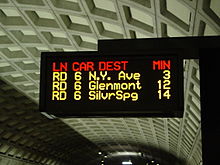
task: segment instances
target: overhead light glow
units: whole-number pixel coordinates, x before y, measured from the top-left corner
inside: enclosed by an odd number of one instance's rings
[[[111,153],[111,156],[141,156],[141,152],[114,152],[116,153]]]
[[[132,165],[132,162],[130,161],[126,161],[122,162],[122,165]]]

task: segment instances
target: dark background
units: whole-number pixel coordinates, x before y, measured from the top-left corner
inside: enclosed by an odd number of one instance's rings
[[[109,55],[104,53],[97,56],[88,56],[88,52],[82,53],[80,55],[77,53],[53,53],[55,54],[48,53],[47,55],[46,73],[44,72],[47,85],[43,84],[46,88],[45,92],[46,94],[46,109],[44,110],[53,114],[70,115],[108,115],[117,115],[121,116],[141,114],[157,115],[176,116],[174,115],[182,116],[183,111],[180,99],[184,99],[179,95],[183,89],[181,82],[183,78],[179,78],[184,74],[179,74],[182,70],[182,62],[179,63],[178,56],[177,54],[163,54],[162,56],[149,54],[140,55],[134,54],[129,55],[119,54],[113,54]],[[137,92],[139,98],[136,102],[128,98],[126,101],[114,99],[110,100],[89,100],[89,80],[88,82],[89,74],[87,71],[82,71],[81,89],[82,97],[81,101],[74,101],[73,97],[74,89],[74,72],[72,71],[71,64],[75,61],[92,61],[96,64],[100,61],[128,61],[126,73],[133,73],[137,72],[141,74],[140,81],[142,88],[140,91],[136,90],[127,90],[122,92]],[[55,101],[51,100],[52,96],[52,62],[68,62],[67,94],[68,98],[64,101]],[[159,100],[158,95],[158,80],[163,80],[163,70],[153,70],[152,60],[167,60],[171,58],[171,76],[170,81],[171,91],[170,89],[171,99],[164,99]],[[108,71],[108,75],[113,79],[104,81],[100,80],[99,82],[114,82],[118,83],[127,82],[137,82],[137,80],[130,80],[118,81],[118,75],[119,71]],[[103,93],[110,92],[117,92],[113,90],[114,91],[102,91]],[[98,71],[96,76],[99,76]]]

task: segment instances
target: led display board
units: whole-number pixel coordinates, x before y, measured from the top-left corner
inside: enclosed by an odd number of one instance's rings
[[[49,114],[66,117],[71,116],[146,116],[169,117],[173,116],[177,117],[181,117],[183,113],[183,79],[182,62],[175,53],[157,54],[98,54],[98,52],[44,52],[41,56],[41,77],[40,106],[40,110]]]

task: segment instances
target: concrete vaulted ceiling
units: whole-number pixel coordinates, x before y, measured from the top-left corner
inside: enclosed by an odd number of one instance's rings
[[[185,109],[183,118],[89,118],[49,119],[39,113],[37,107],[39,99],[40,53],[44,51],[97,51],[97,41],[103,39],[142,38],[173,37],[220,35],[220,0],[214,0],[0,0],[0,76],[1,80],[0,85],[0,164],[14,163],[41,164],[97,164],[101,159],[97,152],[100,150],[110,156],[118,152],[143,152],[149,159],[167,159],[166,161],[175,161],[174,157],[189,165],[198,165],[202,162],[200,112],[200,90],[199,61],[187,59],[184,63],[184,88]],[[165,158],[164,154],[170,155]]]

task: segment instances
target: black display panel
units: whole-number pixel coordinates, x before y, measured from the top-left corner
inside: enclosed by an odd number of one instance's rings
[[[62,117],[75,116],[144,116],[167,117],[182,117],[183,113],[183,67],[182,62],[175,53],[157,54],[98,54],[98,52],[70,52],[66,53],[62,52],[43,52],[41,58],[41,76],[40,107],[40,111]]]

